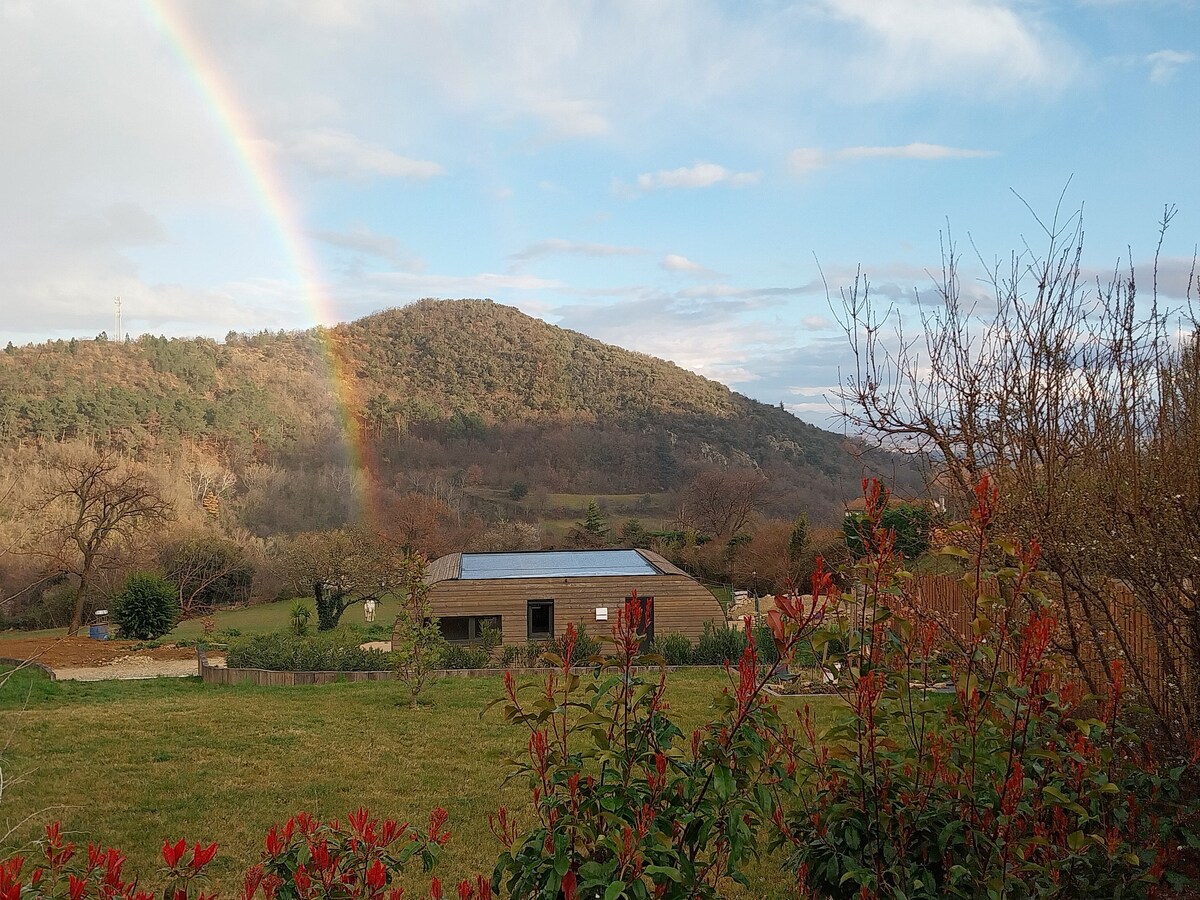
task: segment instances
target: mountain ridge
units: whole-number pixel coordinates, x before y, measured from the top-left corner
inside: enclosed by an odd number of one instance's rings
[[[479,465],[488,484],[502,486],[520,481],[555,491],[625,493],[677,490],[691,474],[709,465],[755,466],[772,480],[779,509],[806,508],[817,520],[835,520],[842,499],[855,495],[863,469],[852,442],[663,359],[620,348],[487,300],[422,300],[334,326],[294,332],[230,334],[223,343],[204,338],[141,337],[125,342],[55,341],[0,353],[0,446],[80,438],[146,455],[192,441],[221,458],[235,473],[257,465],[304,472],[350,463],[358,453],[385,483],[396,484],[418,472],[457,471]],[[338,354],[364,447],[349,447],[326,367],[324,341]],[[899,467],[901,482],[913,482],[916,475],[895,459],[877,454],[875,467]]]

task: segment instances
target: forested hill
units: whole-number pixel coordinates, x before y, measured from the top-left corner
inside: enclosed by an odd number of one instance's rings
[[[677,490],[693,472],[710,465],[755,465],[772,479],[772,502],[781,513],[805,507],[816,520],[835,518],[844,498],[856,495],[863,467],[843,438],[802,422],[784,410],[756,402],[663,360],[615,347],[484,300],[426,301],[328,330],[227,336],[225,342],[145,336],[119,344],[101,340],[57,341],[0,353],[0,443],[7,446],[82,438],[160,457],[179,448],[209,456],[240,478],[253,466],[257,478],[267,469],[289,482],[289,495],[300,499],[298,520],[264,529],[324,526],[328,521],[306,522],[304,491],[317,489],[316,473],[347,466],[350,460],[321,337],[331,340],[343,362],[344,390],[369,445],[365,456],[383,482],[403,489],[472,469],[480,484],[503,489],[516,482],[553,492],[647,493]],[[897,480],[910,487],[914,474],[903,469]]]
[[[661,359],[619,348],[525,315],[515,308],[484,301],[426,301],[371,315],[342,329],[351,341],[352,355],[359,365],[358,375],[374,390],[417,398],[428,404],[417,415],[434,418],[446,410],[476,412],[491,420],[572,421],[669,415],[735,417],[758,405],[732,393],[729,389]],[[779,422],[795,418],[784,415]]]

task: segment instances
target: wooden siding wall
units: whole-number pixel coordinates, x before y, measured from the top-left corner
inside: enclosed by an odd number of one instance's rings
[[[523,644],[528,640],[527,603],[532,600],[554,600],[554,636],[562,636],[568,622],[582,623],[590,635],[607,634],[626,598],[635,589],[640,597],[653,597],[655,635],[683,634],[694,642],[700,637],[706,620],[723,625],[724,615],[716,598],[701,585],[686,576],[673,575],[623,576],[469,580],[440,581],[431,587],[429,599],[435,616],[501,616],[503,643]],[[609,618],[607,622],[597,622],[594,612],[598,607],[607,607]]]

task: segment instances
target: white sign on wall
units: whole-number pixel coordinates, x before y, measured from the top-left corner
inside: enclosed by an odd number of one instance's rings
[[[595,609],[596,621],[608,621],[608,607],[599,607]]]

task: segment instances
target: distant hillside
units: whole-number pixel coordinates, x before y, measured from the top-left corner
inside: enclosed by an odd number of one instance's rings
[[[783,516],[805,507],[816,521],[839,516],[842,499],[856,494],[863,467],[843,438],[803,422],[781,409],[761,404],[666,361],[614,347],[486,300],[426,301],[376,314],[326,332],[230,334],[225,342],[144,337],[129,342],[59,341],[0,353],[0,443],[9,445],[84,437],[147,455],[189,445],[215,457],[237,475],[262,478],[264,469],[295,476],[289,490],[303,509],[304,484],[315,490],[315,472],[346,466],[351,459],[320,336],[332,342],[346,370],[345,394],[366,438],[365,460],[385,483],[407,487],[473,470],[483,485],[506,488],[517,481],[550,492],[625,494],[670,492],[679,488],[691,473],[707,465],[758,466],[772,481],[772,507]],[[915,486],[915,473],[904,467],[894,477],[902,488]],[[874,463],[890,475],[898,461],[878,456]]]

